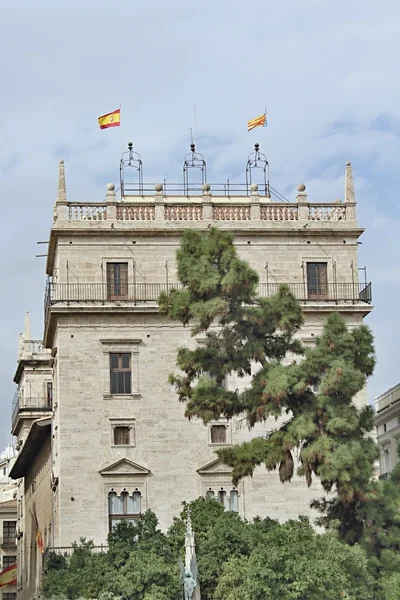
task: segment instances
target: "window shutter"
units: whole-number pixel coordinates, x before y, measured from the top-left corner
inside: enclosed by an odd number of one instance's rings
[[[227,433],[226,426],[224,425],[215,425],[211,427],[211,443],[215,443],[215,444],[219,443],[222,444],[226,443],[227,439]]]

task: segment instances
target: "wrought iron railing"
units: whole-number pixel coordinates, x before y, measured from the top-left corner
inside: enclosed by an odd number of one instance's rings
[[[70,546],[65,547],[47,547],[43,554],[43,566],[45,566],[48,558],[51,553],[61,556],[67,557],[71,555],[74,551],[74,547]],[[101,545],[99,546],[92,546],[87,548],[94,554],[100,554],[105,553],[109,550],[107,545]]]
[[[47,282],[45,298],[45,313],[47,314],[49,307],[58,303],[127,302],[138,304],[157,301],[161,293],[182,288],[182,283],[123,283],[118,286],[105,283],[57,283]],[[333,302],[372,303],[371,283],[330,283],[314,286],[305,282],[296,283],[286,283],[291,291],[298,300],[305,303],[314,302]],[[259,293],[261,297],[270,297],[277,293],[282,283],[274,282],[259,283]]]
[[[12,415],[12,430],[15,427],[18,417],[21,413],[31,412],[35,412],[52,411],[52,400],[45,397],[19,397],[17,392],[13,398],[12,408],[13,406]]]
[[[224,183],[210,183],[210,193],[215,196],[224,197],[230,197],[234,196],[241,197],[249,196],[251,192],[251,183],[235,183],[227,179]],[[201,196],[204,192],[202,183],[174,183],[164,180],[162,183],[162,190],[164,195],[169,196]],[[121,187],[121,193],[122,197],[131,196],[154,196],[156,183],[134,183],[124,182]],[[287,198],[274,188],[268,182],[258,184],[258,192],[261,197],[273,197],[275,201],[284,202],[288,202]]]

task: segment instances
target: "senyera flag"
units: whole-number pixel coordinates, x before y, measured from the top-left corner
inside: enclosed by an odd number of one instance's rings
[[[111,127],[116,127],[120,126],[120,109],[121,111],[120,107],[119,109],[105,115],[101,116],[98,118],[98,122],[100,127],[100,129],[105,129]]]
[[[10,585],[16,584],[17,570],[17,565],[13,565],[3,569],[0,573],[0,588]]]
[[[267,120],[266,113],[263,113],[263,114],[247,122],[248,130],[249,131],[257,127],[266,127],[267,125]]]

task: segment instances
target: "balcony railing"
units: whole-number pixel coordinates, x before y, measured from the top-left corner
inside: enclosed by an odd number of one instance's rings
[[[18,417],[21,413],[51,411],[52,409],[52,402],[51,398],[41,397],[18,397],[18,394],[16,394],[13,399],[12,422],[12,430],[15,427]]]
[[[150,302],[157,302],[160,294],[175,289],[179,289],[183,287],[181,283],[122,283],[118,286],[105,283],[56,283],[48,282],[46,289],[45,302],[45,309],[46,313],[50,306],[60,303],[84,303],[129,302],[135,304]],[[365,303],[370,304],[372,300],[371,283],[329,283],[316,286],[301,282],[295,283],[286,283],[291,291],[298,300],[305,303],[314,302],[332,302]],[[261,297],[270,297],[278,292],[281,283],[259,283],[259,293]]]
[[[375,409],[377,413],[395,404],[400,402],[400,383],[383,394],[375,398]]]
[[[0,547],[5,548],[10,548],[16,546],[16,540],[15,536],[9,536],[5,537],[0,537]]]

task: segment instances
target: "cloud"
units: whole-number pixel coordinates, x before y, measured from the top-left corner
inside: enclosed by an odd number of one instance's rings
[[[379,363],[371,387],[375,395],[396,382],[396,340],[400,332],[396,303],[399,293],[397,257],[399,253],[398,227],[400,216],[397,200],[400,108],[398,101],[398,69],[400,14],[395,0],[388,0],[384,6],[365,0],[362,11],[357,3],[321,0],[289,0],[279,4],[256,0],[249,4],[238,0],[205,0],[201,3],[155,0],[140,3],[129,0],[69,2],[7,3],[2,10],[2,68],[0,174],[2,209],[2,251],[0,256],[3,290],[1,297],[2,333],[0,372],[2,380],[0,443],[8,439],[18,332],[22,329],[24,310],[31,309],[34,337],[41,337],[45,259],[34,257],[44,249],[35,242],[47,240],[57,189],[57,160],[65,158],[69,199],[93,201],[103,199],[107,181],[119,182],[119,157],[128,140],[133,141],[143,160],[145,180],[181,181],[183,159],[189,148],[194,104],[196,108],[196,137],[198,149],[205,156],[210,180],[244,180],[246,160],[256,140],[270,159],[272,185],[293,200],[297,183],[305,182],[310,200],[328,200],[343,196],[343,173],[346,160],[353,161],[360,225],[366,228],[360,248],[360,264],[368,264],[376,306],[368,321],[375,331]],[[122,129],[99,131],[97,117],[122,105]],[[269,128],[246,133],[246,121],[259,113],[268,105]]]

